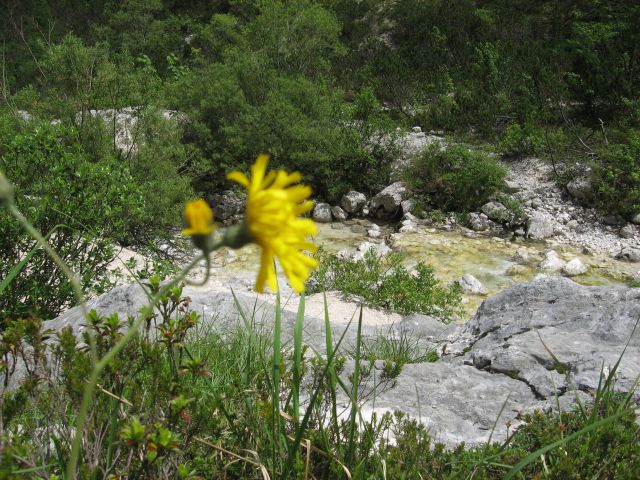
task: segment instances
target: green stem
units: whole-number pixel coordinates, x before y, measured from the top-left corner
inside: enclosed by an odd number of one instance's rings
[[[69,461],[67,467],[66,478],[69,480],[74,480],[82,442],[82,436],[86,419],[95,388],[97,382],[102,371],[126,345],[136,334],[140,326],[146,317],[145,315],[139,315],[128,330],[122,337],[94,366],[84,390],[82,399],[76,423],[76,428]],[[180,281],[185,278],[188,273],[205,255],[200,254],[191,261],[176,277],[166,284],[154,295],[149,305],[149,309],[153,310],[166,291],[167,291]]]
[[[83,318],[88,320],[88,314],[81,285],[76,275],[66,264],[49,244],[37,228],[34,227],[13,203],[9,203],[7,207],[9,211],[29,234],[45,251],[53,260],[54,262],[61,270],[68,279],[72,286],[76,299],[80,306]],[[98,356],[94,339],[90,334],[89,339],[93,363],[97,362]]]

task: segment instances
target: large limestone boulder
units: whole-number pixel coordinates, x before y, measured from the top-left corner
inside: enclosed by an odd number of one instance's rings
[[[552,400],[555,395],[573,395],[573,389],[592,392],[597,389],[603,363],[606,371],[618,361],[627,342],[630,344],[621,360],[616,387],[622,390],[629,390],[640,372],[640,334],[632,334],[640,314],[640,290],[623,287],[584,287],[564,277],[545,277],[533,282],[518,284],[484,301],[476,315],[463,326],[458,337],[445,348],[452,354],[466,351],[459,360],[464,364],[472,365],[484,371],[510,375],[528,385],[536,398]],[[557,362],[549,352],[553,352]]]
[[[370,202],[371,210],[380,218],[391,217],[402,213],[401,209],[401,205],[404,200],[406,200],[407,191],[404,183],[399,181],[392,184],[387,187],[373,197]]]
[[[434,317],[418,316],[402,317],[371,309],[364,308],[362,330],[364,337],[384,333],[391,336],[401,333],[439,351],[441,357],[437,362],[405,365],[391,388],[379,391],[363,404],[362,412],[399,410],[424,423],[436,440],[452,447],[463,441],[470,445],[477,445],[488,440],[503,441],[519,424],[522,413],[536,409],[554,410],[559,402],[562,411],[571,408],[577,396],[584,402],[589,402],[598,386],[603,365],[606,373],[618,361],[628,341],[628,346],[620,361],[614,388],[629,392],[640,372],[640,335],[633,330],[640,315],[640,289],[621,287],[584,287],[564,277],[545,277],[536,281],[516,284],[497,295],[486,299],[474,317],[462,325],[442,325]],[[236,301],[246,311],[257,310],[264,313],[266,325],[272,322],[275,300],[273,295],[257,295],[234,284],[202,287],[186,287],[183,293],[191,298],[190,307],[201,314],[203,323],[215,321],[216,329],[229,328],[241,322],[235,305]],[[88,308],[105,315],[117,313],[123,318],[136,315],[148,299],[140,286],[134,284],[120,287],[90,302]],[[333,291],[327,294],[334,339],[345,333],[343,345],[354,345],[359,305],[345,301]],[[323,294],[307,297],[303,340],[321,354],[326,351]],[[79,333],[84,322],[77,306],[43,326],[56,332],[67,325]],[[282,325],[283,338],[290,339],[293,333],[297,309],[296,298],[283,304]],[[349,386],[349,370],[348,364],[341,378]],[[340,402],[347,407],[348,397],[341,393]],[[235,298],[229,289],[234,286]],[[361,391],[372,386],[366,383]]]
[[[554,235],[554,226],[552,220],[544,214],[540,212],[534,212],[529,218],[527,222],[527,236],[534,240],[541,240],[550,237]]]
[[[350,191],[342,197],[341,201],[341,205],[342,209],[347,212],[353,214],[359,213],[363,208],[366,204],[367,200],[365,194],[355,191]]]

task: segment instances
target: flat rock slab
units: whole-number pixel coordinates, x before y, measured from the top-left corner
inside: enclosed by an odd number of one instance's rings
[[[521,423],[517,418],[520,412],[544,406],[536,398],[527,385],[504,375],[496,375],[469,366],[440,361],[433,363],[406,365],[397,379],[394,387],[375,396],[364,406],[379,411],[402,411],[412,418],[420,420],[428,429],[434,440],[451,447],[463,441],[474,445],[488,441],[494,427],[493,440],[503,440],[507,435],[506,421],[512,421],[511,433],[513,428]]]

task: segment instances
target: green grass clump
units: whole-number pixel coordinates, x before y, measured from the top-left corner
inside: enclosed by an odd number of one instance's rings
[[[456,313],[460,313],[461,295],[459,287],[455,285],[447,287],[441,286],[431,267],[422,263],[417,263],[414,274],[410,272],[402,265],[403,257],[397,254],[391,254],[385,257],[380,257],[370,249],[361,260],[344,260],[320,250],[318,256],[321,266],[312,274],[310,293],[332,290],[363,298],[366,303],[374,307],[383,308],[403,314],[420,313],[434,316],[448,323]]]
[[[423,343],[419,338],[413,337],[403,329],[398,335],[394,335],[393,332],[379,332],[371,338],[365,338],[362,344],[363,348],[362,357],[366,360],[372,361],[381,360],[392,362],[401,366],[407,364],[431,362],[438,360],[437,352]]]

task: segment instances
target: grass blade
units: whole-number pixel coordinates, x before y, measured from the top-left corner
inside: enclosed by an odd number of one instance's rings
[[[293,383],[292,387],[293,393],[293,414],[296,425],[299,421],[300,411],[299,412],[300,400],[300,388],[302,380],[302,344],[303,326],[305,306],[305,297],[303,293],[300,297],[299,307],[296,316],[294,328],[294,348],[293,371]]]
[[[350,417],[347,453],[347,465],[349,465],[355,453],[355,435],[357,426],[358,412],[358,407],[357,403],[360,374],[361,346],[361,337],[363,313],[363,309],[361,305],[358,323],[355,356],[354,376],[352,386],[352,404]]]

